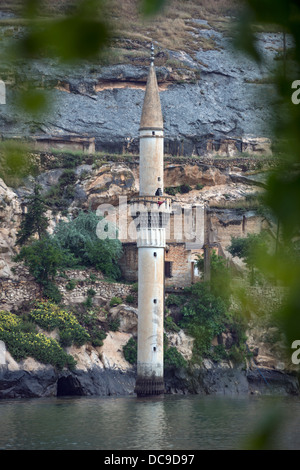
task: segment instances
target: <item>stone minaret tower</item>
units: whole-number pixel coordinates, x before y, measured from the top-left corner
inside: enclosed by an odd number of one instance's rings
[[[164,145],[163,120],[156,75],[154,64],[154,50],[152,45],[152,53],[140,125],[140,158],[139,175],[140,185],[139,196],[133,199],[131,207],[133,215],[138,216],[137,236],[138,258],[138,343],[137,376],[135,391],[138,396],[157,395],[164,393],[163,348],[164,322],[164,266],[165,244],[165,227],[170,211],[171,197],[164,196],[163,173],[163,151]]]

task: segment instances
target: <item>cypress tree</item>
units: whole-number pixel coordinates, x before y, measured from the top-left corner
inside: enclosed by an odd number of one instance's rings
[[[23,216],[17,236],[16,245],[24,245],[33,235],[37,234],[39,240],[45,234],[48,226],[48,219],[45,214],[47,210],[47,207],[44,199],[41,193],[41,186],[37,184],[34,187],[33,194],[27,197],[26,204],[27,202],[27,212]]]

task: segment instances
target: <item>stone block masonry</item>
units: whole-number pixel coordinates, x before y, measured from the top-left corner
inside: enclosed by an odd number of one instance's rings
[[[0,310],[9,310],[17,308],[23,304],[31,301],[37,298],[41,295],[41,290],[38,284],[31,280],[26,281],[22,280],[0,279]]]
[[[66,271],[66,278],[58,277],[56,283],[63,297],[63,302],[72,305],[84,302],[88,298],[88,289],[93,289],[96,293],[93,298],[96,305],[100,299],[108,301],[113,297],[118,297],[125,299],[129,294],[133,294],[131,284],[113,283],[98,278],[102,277],[101,273],[95,274],[95,270],[84,270],[80,271],[74,270]],[[15,309],[26,303],[42,297],[42,292],[40,287],[28,273],[24,269],[22,279],[14,280],[4,278],[0,279],[0,310],[10,310]],[[70,279],[74,280],[75,287],[69,291],[66,287]],[[91,274],[97,275],[97,280],[93,281],[90,278]]]

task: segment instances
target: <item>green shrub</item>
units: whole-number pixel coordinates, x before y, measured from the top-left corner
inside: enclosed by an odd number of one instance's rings
[[[176,306],[180,306],[184,303],[185,299],[185,297],[181,295],[171,294],[169,294],[165,301],[166,306],[168,307],[172,305]]]
[[[24,333],[36,333],[37,331],[37,325],[33,322],[27,319],[26,316],[25,316],[20,323],[19,330]]]
[[[169,195],[174,196],[176,195],[178,191],[178,187],[166,187],[165,189],[165,193]]]
[[[89,327],[94,326],[97,324],[97,312],[90,310],[86,311],[85,308],[79,315],[80,321],[85,327]]]
[[[127,303],[132,304],[133,304],[135,300],[133,295],[129,294],[128,296],[127,294],[126,301]]]
[[[22,319],[8,312],[0,312],[0,339],[5,342],[7,348],[16,361],[19,361],[29,356],[45,364],[50,364],[60,369],[67,366],[70,370],[76,367],[76,361],[72,356],[67,354],[56,340],[48,338],[42,333],[29,332],[25,332],[22,327]]]
[[[67,168],[69,169],[65,169],[59,178],[58,183],[49,190],[45,197],[48,206],[50,206],[53,211],[61,211],[65,212],[74,197],[75,189],[75,185],[77,178],[77,176],[73,169]]]
[[[77,283],[74,279],[71,279],[66,285],[66,289],[68,290],[72,290],[76,287]]]
[[[68,343],[68,345],[73,343],[80,346],[89,341],[90,337],[86,330],[79,323],[73,314],[62,309],[53,303],[45,302],[41,302],[37,304],[35,309],[31,311],[29,316],[31,320],[47,331],[51,331],[58,328],[62,337],[62,341]]]
[[[198,190],[202,190],[204,186],[203,184],[199,183],[197,183],[196,188]]]
[[[214,347],[211,354],[212,359],[216,361],[217,362],[221,360],[229,359],[229,355],[225,348],[226,347],[222,344],[219,344],[215,346]]]
[[[95,274],[91,273],[89,277],[90,281],[93,283],[97,280],[97,278]]]
[[[133,291],[134,292],[138,292],[138,283],[136,282],[137,283],[133,283],[131,287],[131,288]]]
[[[270,241],[268,242],[265,231],[258,234],[254,234],[248,233],[246,238],[238,237],[231,237],[231,245],[227,249],[231,254],[233,256],[237,256],[241,258],[246,264],[250,272],[250,283],[252,286],[255,282],[255,278],[256,270],[260,267],[261,259],[265,256],[268,251],[268,245],[270,245]]]
[[[227,266],[226,259],[216,254],[214,249],[210,256],[210,289],[212,293],[215,297],[221,297],[224,302],[228,308],[230,304],[231,286],[230,270]],[[204,255],[198,255],[196,263],[199,271],[204,271]]]
[[[118,331],[118,330],[120,326],[120,319],[116,319],[109,321],[108,326],[110,331]]]
[[[57,287],[53,281],[59,269],[63,269],[66,265],[73,266],[74,264],[74,258],[70,252],[59,245],[57,241],[48,235],[44,235],[41,239],[33,241],[30,245],[22,247],[18,255],[12,259],[16,262],[23,262],[28,268],[30,273],[42,287],[44,296],[58,303],[61,301],[61,295]]]
[[[90,288],[89,288],[87,292],[87,295],[92,297],[96,295],[96,291],[94,289]]]
[[[16,245],[24,245],[33,235],[37,234],[39,239],[45,234],[49,223],[48,219],[45,214],[46,214],[47,208],[45,201],[41,193],[41,186],[35,184],[32,195],[28,196],[26,199],[27,212],[23,214],[19,230],[17,234]]]
[[[90,296],[88,295],[86,299],[83,303],[84,306],[89,309],[92,308],[93,304],[93,300],[92,296]]]
[[[211,351],[211,343],[213,338],[223,332],[226,328],[225,324],[226,316],[226,306],[222,299],[218,297],[215,297],[206,284],[202,283],[197,283],[186,289],[189,294],[189,301],[182,307],[183,318],[181,322],[181,326],[187,329],[188,334],[189,334],[195,338],[193,349],[193,356],[197,359],[201,359],[204,357],[210,357]]]
[[[166,316],[164,320],[164,326],[167,332],[168,331],[176,332],[180,331],[180,327],[176,324],[171,316]]]
[[[216,361],[223,359],[230,359],[240,361],[247,355],[245,346],[246,336],[245,332],[247,327],[246,322],[243,317],[236,312],[228,311],[227,297],[223,298],[219,296],[205,283],[197,283],[186,290],[189,295],[188,299],[182,310],[183,317],[180,326],[186,329],[188,333],[194,338],[193,353],[193,360],[201,360],[206,357],[210,358]],[[218,336],[225,331],[230,332],[234,339],[234,343],[230,349],[225,349],[223,345],[212,346],[212,341],[214,337]]]
[[[75,168],[81,164],[83,160],[83,154],[75,153],[64,153],[63,158],[62,167],[70,169]]]
[[[106,337],[106,333],[102,330],[94,326],[90,334],[91,338],[92,345],[95,347],[99,347],[103,345],[103,341]]]
[[[62,346],[65,347],[71,346],[73,342],[73,335],[72,330],[68,329],[61,329],[59,335],[59,341]]]
[[[177,347],[170,347],[165,350],[164,357],[164,363],[165,367],[182,368],[186,367],[187,366],[187,362],[182,355],[176,348]]]
[[[111,307],[116,306],[122,303],[123,302],[121,298],[119,297],[114,297],[116,296],[112,297],[111,302],[110,300],[110,305]]]
[[[187,184],[183,184],[179,186],[170,187],[166,187],[165,189],[165,193],[169,195],[174,196],[178,193],[183,194],[187,193],[192,190],[191,186]]]
[[[135,365],[137,362],[137,343],[135,339],[131,337],[127,343],[127,344],[123,346],[123,353],[125,358],[130,364]]]
[[[60,303],[62,299],[62,295],[59,290],[57,286],[54,282],[48,281],[44,283],[43,288],[43,293],[44,297],[45,297],[51,301],[52,301],[58,304]]]
[[[187,193],[192,190],[191,186],[187,184],[183,184],[179,187],[179,191],[182,195],[183,194]]]

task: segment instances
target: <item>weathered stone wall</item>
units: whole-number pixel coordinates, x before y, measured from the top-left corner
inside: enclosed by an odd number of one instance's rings
[[[123,253],[122,257],[119,262],[120,267],[124,278],[128,281],[135,282],[137,281],[138,263],[138,251],[136,243],[124,243],[123,246]]]
[[[58,287],[60,291],[63,295],[63,301],[68,304],[75,304],[80,303],[86,301],[88,297],[88,293],[89,289],[93,289],[97,293],[92,297],[95,304],[100,303],[104,300],[109,300],[113,297],[119,297],[125,300],[126,296],[132,293],[132,289],[131,285],[120,283],[113,283],[102,280],[95,281],[91,282],[87,277],[85,281],[78,281],[78,282],[75,288],[71,290],[67,290],[66,286],[67,282],[59,280],[57,282]]]
[[[254,306],[256,305],[258,314],[265,314],[272,313],[278,309],[283,303],[286,298],[288,292],[287,288],[279,286],[264,285],[264,286],[247,286],[247,294],[251,300]]]
[[[185,243],[167,243],[167,246],[165,254],[165,263],[171,263],[170,272],[170,277],[168,274],[168,266],[166,269],[165,286],[168,287],[174,286],[179,287],[186,287],[197,280],[197,274],[196,269],[194,272],[194,264],[197,258],[197,255],[203,253],[203,249],[188,250]],[[137,280],[138,266],[138,250],[136,245],[127,243],[123,248],[124,253],[120,263],[123,275],[127,281],[136,282]]]
[[[87,300],[89,289],[93,289],[96,293],[93,297],[93,303],[100,304],[104,301],[108,301],[113,297],[119,297],[125,300],[128,295],[133,293],[131,285],[120,283],[112,283],[101,279],[101,273],[90,270],[84,270],[80,271],[74,270],[66,271],[66,277],[58,277],[56,280],[57,285],[63,297],[63,302],[70,305],[81,303]],[[40,287],[28,273],[25,268],[22,273],[21,279],[15,279],[4,278],[0,279],[0,309],[9,310],[16,309],[26,302],[30,302],[42,297],[42,292]],[[69,291],[67,287],[70,279],[74,280],[76,284],[74,288]],[[95,281],[90,279],[91,273],[98,277]]]
[[[221,245],[224,250],[231,244],[231,237],[246,237],[248,233],[255,234],[260,233],[264,229],[268,228],[269,226],[266,220],[251,211],[244,211],[239,213],[232,210],[211,210],[209,220],[209,239],[210,243],[216,243]]]
[[[0,282],[0,309],[6,310],[10,310],[18,307],[22,304],[29,302],[41,296],[41,290],[38,284],[31,280],[23,280],[1,279]]]
[[[181,243],[179,244],[169,244],[165,256],[165,261],[171,263],[170,272],[170,277],[166,276],[166,286],[172,286],[183,287],[187,286],[191,284],[193,279],[192,274],[192,257],[191,252],[186,250],[185,243]]]

